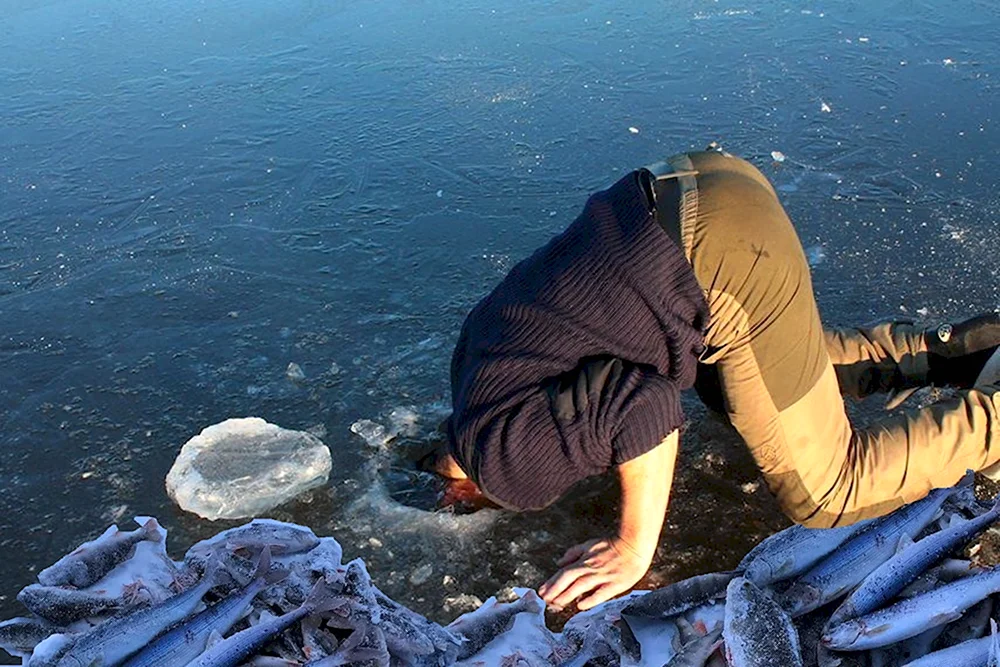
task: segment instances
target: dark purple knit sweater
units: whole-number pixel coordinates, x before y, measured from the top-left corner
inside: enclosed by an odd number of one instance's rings
[[[540,509],[552,503],[576,482],[651,450],[684,421],[678,393],[693,384],[709,313],[702,293],[682,252],[655,221],[634,172],[589,199],[582,213],[567,229],[514,268],[498,286],[472,310],[464,324],[451,363],[453,414],[448,425],[452,451],[461,466],[492,500],[514,510]]]

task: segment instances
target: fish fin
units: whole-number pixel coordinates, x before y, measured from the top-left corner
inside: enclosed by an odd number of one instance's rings
[[[265,546],[262,550],[258,559],[253,573],[251,576],[251,580],[255,580],[266,576],[270,569],[271,565],[271,551],[269,546]]]
[[[207,640],[206,645],[206,650],[211,648],[220,642],[224,639],[221,633],[217,630],[213,629],[210,634]]]
[[[517,603],[522,611],[532,613],[537,613],[543,610],[544,606],[536,591],[529,589],[524,595],[520,597]]]
[[[359,646],[348,650],[343,650],[343,647],[337,649],[337,654],[344,662],[340,664],[352,664],[378,658],[384,655],[385,650],[380,647],[363,647]]]
[[[272,585],[280,582],[286,579],[290,576],[291,572],[287,569],[279,567],[273,567],[265,576],[265,580],[267,584]]]
[[[141,528],[141,532],[144,540],[155,543],[159,543],[164,541],[161,527],[157,520],[153,517],[148,517],[140,516],[135,518],[136,522],[140,524]]]
[[[338,650],[338,654],[341,650],[348,652],[360,645],[364,639],[368,631],[368,623],[364,623],[353,629],[352,633],[346,638],[342,642]]]
[[[311,610],[310,614],[321,613],[342,607],[350,602],[349,599],[334,592],[332,586],[322,577],[320,577],[301,606],[305,607],[308,606]]]
[[[949,623],[962,617],[962,611],[955,608],[954,608],[942,612],[934,615],[930,619],[931,627],[935,627],[944,624]]]
[[[674,621],[679,633],[679,638],[682,646],[687,644],[695,639],[699,636],[694,627],[685,619],[681,616],[677,616]]]
[[[887,396],[884,407],[885,410],[890,411],[896,409],[915,393],[920,387],[905,388],[907,389],[898,390],[894,388],[890,390]]]

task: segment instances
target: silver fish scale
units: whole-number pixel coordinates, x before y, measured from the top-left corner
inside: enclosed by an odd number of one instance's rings
[[[161,632],[192,614],[204,595],[214,583],[213,577],[210,573],[194,587],[159,604],[130,611],[108,619],[81,636],[70,650],[57,664],[61,667],[89,666],[95,664],[117,664],[149,643]]]
[[[55,624],[68,625],[79,620],[119,610],[127,605],[124,600],[79,590],[33,584],[26,587],[18,594],[17,599],[26,609]]]
[[[799,525],[794,525],[762,541],[743,558],[737,567],[737,571],[746,571],[746,576],[757,585],[761,586],[792,577],[804,571],[833,551],[865,526],[868,522],[862,522],[853,525],[829,529],[812,529]]]
[[[510,628],[515,618],[519,613],[536,611],[540,608],[540,604],[536,599],[526,596],[514,602],[504,605],[497,605],[498,608],[487,610],[469,618],[460,618],[446,628],[452,632],[459,634],[467,640],[459,648],[457,659],[462,660],[475,654],[495,638]]]
[[[233,592],[226,598],[196,615],[159,637],[127,661],[123,667],[182,667],[198,657],[204,650],[213,629],[223,634],[233,626],[252,599],[267,585],[262,578],[253,581],[242,590]]]
[[[828,645],[844,650],[861,650],[883,646],[910,638],[940,623],[934,621],[944,612],[962,612],[993,593],[1000,592],[1000,567],[996,567],[983,574],[963,579],[918,596],[903,600],[883,609],[843,623],[830,629],[827,634],[834,639]],[[860,634],[847,644],[845,637],[850,637],[846,628],[860,628]]]
[[[948,625],[935,645],[935,649],[941,649],[960,644],[981,637],[988,631],[989,623],[994,606],[992,598],[987,598],[969,608],[962,618]]]
[[[621,613],[627,615],[645,618],[667,618],[724,597],[726,593],[726,588],[736,575],[733,571],[700,575],[683,580],[646,594],[624,608]]]
[[[872,612],[894,597],[923,572],[958,546],[967,542],[971,537],[985,529],[1000,517],[1000,508],[994,508],[990,512],[957,526],[934,533],[895,554],[873,571],[849,597],[834,616],[835,621]]]
[[[782,597],[782,606],[794,616],[811,611],[837,598],[846,591],[860,583],[876,568],[892,556],[903,533],[915,534],[931,521],[944,501],[955,489],[935,489],[924,499],[903,507],[890,514],[877,519],[849,539],[844,544],[796,581]]]
[[[787,614],[770,598],[752,583],[743,578],[737,578],[730,583],[727,592],[726,614],[723,634],[730,663],[734,667],[802,667],[801,651],[797,632]]]
[[[51,635],[64,632],[62,628],[56,627],[38,619],[21,617],[8,620],[0,623],[0,648],[6,650],[9,654],[24,657],[30,656],[34,648],[42,641]]]
[[[958,645],[930,653],[906,665],[906,667],[985,667],[989,661],[992,636],[970,640]]]

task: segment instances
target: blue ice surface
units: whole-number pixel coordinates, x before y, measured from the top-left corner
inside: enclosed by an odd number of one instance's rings
[[[387,593],[442,620],[444,599],[460,590],[486,597],[503,585],[537,585],[564,548],[614,526],[612,511],[598,512],[590,495],[544,513],[490,524],[439,515],[404,521],[373,489],[371,454],[348,427],[360,418],[384,419],[393,407],[414,405],[435,420],[447,398],[450,349],[466,312],[512,265],[572,221],[587,196],[635,167],[716,141],[759,166],[774,183],[806,247],[815,248],[813,278],[823,318],[840,325],[917,312],[947,318],[997,306],[998,235],[997,10],[992,0],[957,0],[944,13],[932,2],[719,2],[619,3],[608,0],[362,2],[191,0],[137,4],[95,0],[7,0],[0,9],[0,544],[0,619],[20,613],[13,596],[41,568],[113,521],[148,513],[164,520],[178,549],[221,528],[174,510],[162,481],[183,442],[229,416],[258,416],[292,429],[323,425],[335,459],[330,488],[275,514],[338,536],[350,554],[364,555]],[[681,483],[657,568],[677,574],[723,569],[737,561],[773,510],[687,504]],[[407,572],[431,558],[438,564],[427,586],[413,591]],[[699,527],[713,524],[731,538],[706,544]],[[303,368],[304,382],[286,379],[291,361]],[[711,445],[690,434],[692,457]]]

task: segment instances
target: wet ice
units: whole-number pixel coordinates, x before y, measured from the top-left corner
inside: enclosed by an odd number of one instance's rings
[[[363,418],[385,425],[391,407],[448,401],[448,357],[463,316],[504,273],[573,218],[588,194],[637,165],[718,139],[727,150],[748,157],[773,180],[806,246],[822,242],[828,259],[812,267],[820,310],[826,320],[842,326],[924,308],[920,320],[964,315],[997,304],[997,127],[989,101],[996,75],[995,18],[978,2],[953,2],[945,16],[925,2],[900,13],[881,3],[805,9],[791,2],[726,6],[550,2],[514,6],[422,3],[407,12],[376,12],[370,6],[253,2],[240,12],[223,3],[119,12],[107,22],[100,1],[72,3],[18,2],[6,10],[2,32],[6,171],[0,182],[0,318],[7,324],[0,347],[5,372],[0,390],[2,580],[25,586],[33,564],[53,562],[108,518],[138,511],[170,519],[172,534],[189,544],[214,529],[192,516],[175,514],[162,482],[182,444],[205,426],[233,415],[257,414],[295,430],[324,423],[335,471],[326,485],[268,514],[351,537],[392,595],[444,620],[446,599],[487,598],[507,586],[536,584],[566,547],[613,528],[614,493],[595,482],[570,501],[534,516],[440,516],[401,492],[416,479],[391,443],[380,460],[349,427]],[[734,435],[712,424],[693,398],[669,521],[651,579],[662,581],[731,566],[756,538],[785,524],[764,490],[745,496],[739,488],[758,479]],[[431,579],[417,587],[408,578],[427,562],[444,556]],[[285,375],[291,360],[308,376],[297,385]],[[938,238],[945,218],[963,238]],[[788,159],[774,166],[768,154],[779,147]],[[707,453],[726,463],[698,467]],[[14,614],[12,590],[0,604]],[[456,583],[436,591],[445,574]]]
[[[258,516],[327,481],[332,465],[329,448],[312,433],[284,429],[258,418],[236,418],[208,427],[185,444],[166,478],[167,493],[184,509],[208,519],[231,519]]]

